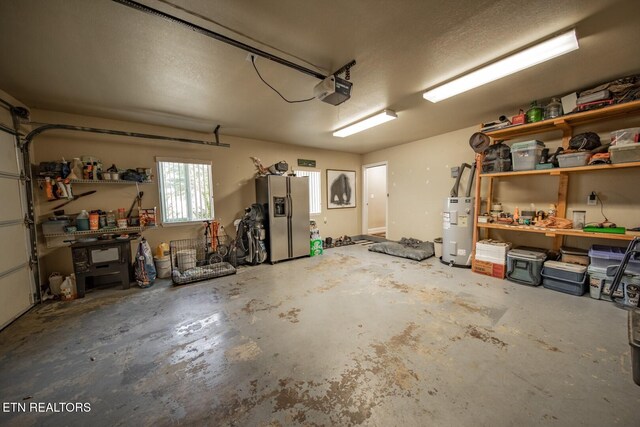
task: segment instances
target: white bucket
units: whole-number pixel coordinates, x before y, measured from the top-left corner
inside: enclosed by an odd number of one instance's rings
[[[196,249],[184,249],[186,250],[181,250],[176,253],[177,259],[178,268],[183,271],[189,269],[196,267]]]
[[[171,274],[171,266],[170,257],[160,257],[162,258],[154,257],[157,274],[157,278],[169,278]]]

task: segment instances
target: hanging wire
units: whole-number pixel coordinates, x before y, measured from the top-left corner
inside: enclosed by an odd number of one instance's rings
[[[252,54],[251,58],[251,62],[253,66],[253,67],[261,81],[279,95],[282,99],[288,103],[301,103],[310,101],[315,99],[315,97],[299,100],[290,100],[286,98],[276,89],[267,82],[266,81],[261,75],[255,64],[255,58]]]

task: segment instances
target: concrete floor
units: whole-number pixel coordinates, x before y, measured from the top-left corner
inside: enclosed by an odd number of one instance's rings
[[[639,425],[640,389],[632,382],[625,312],[605,302],[524,286],[441,265],[435,258],[419,263],[370,252],[356,245],[328,250],[323,256],[243,269],[238,275],[176,288],[158,284],[150,289],[96,291],[82,300],[41,305],[0,333],[0,402],[90,402],[91,413],[0,414],[0,422],[15,425],[170,425],[175,424],[277,426],[293,425],[464,426],[558,425],[563,426]]]

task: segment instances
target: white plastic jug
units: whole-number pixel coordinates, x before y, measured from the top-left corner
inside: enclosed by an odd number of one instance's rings
[[[70,275],[72,276],[67,276],[62,283],[60,287],[61,293],[61,300],[74,300],[77,296],[76,285],[75,274]]]

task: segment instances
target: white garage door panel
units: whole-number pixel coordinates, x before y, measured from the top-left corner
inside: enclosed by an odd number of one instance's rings
[[[18,224],[16,225],[4,226],[0,227],[0,243],[3,247],[2,256],[0,256],[0,274],[26,262],[26,257],[28,252],[26,248],[25,235],[25,228],[23,224]]]
[[[15,137],[12,135],[5,132],[0,132],[0,171],[8,173],[19,174],[18,164],[16,158],[16,152]]]
[[[30,269],[26,267],[18,270],[3,277],[0,277],[0,295],[7,297],[0,298],[0,330],[17,317],[30,308],[31,304],[30,287],[26,284],[30,284]],[[16,301],[27,301],[27,304],[16,304]]]
[[[26,212],[26,185],[16,178],[20,174],[19,153],[15,145],[15,136],[0,130],[0,225],[0,244],[3,248],[0,257],[0,330],[20,315],[27,311],[34,303],[33,294],[35,287],[33,274],[29,266],[30,251],[29,232],[22,222]]]
[[[1,197],[0,208],[0,221],[9,221],[23,218],[20,194],[22,183],[15,179],[9,179],[0,177],[0,193]]]

